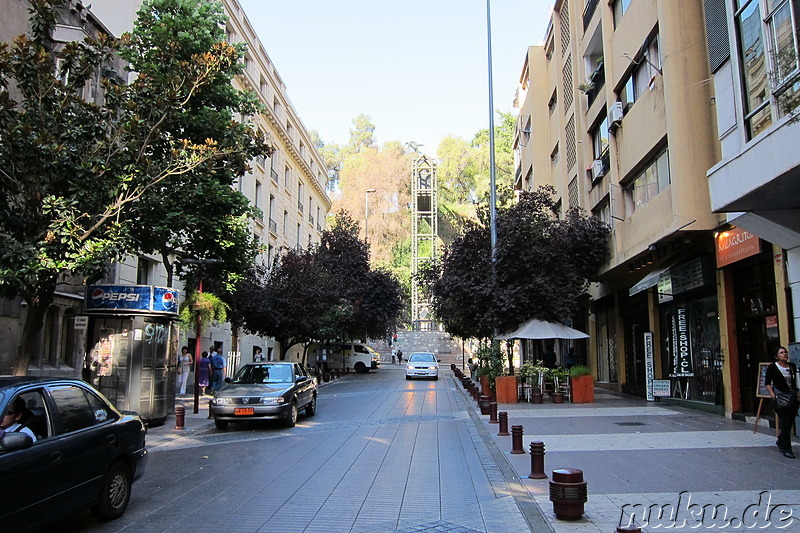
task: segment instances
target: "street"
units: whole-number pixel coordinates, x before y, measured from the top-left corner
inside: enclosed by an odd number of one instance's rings
[[[379,371],[330,382],[320,389],[317,414],[311,418],[301,415],[296,427],[288,430],[276,424],[232,424],[227,432],[218,432],[210,425],[190,434],[153,445],[149,439],[150,457],[145,477],[134,485],[129,508],[123,517],[111,523],[99,523],[87,512],[47,528],[52,531],[142,532],[223,531],[304,532],[449,531],[523,532],[538,529],[535,522],[540,515],[525,490],[498,467],[495,454],[470,417],[464,395],[458,391],[448,369],[437,381],[405,381],[402,365],[383,364]],[[170,427],[154,428],[153,434],[170,432]]]

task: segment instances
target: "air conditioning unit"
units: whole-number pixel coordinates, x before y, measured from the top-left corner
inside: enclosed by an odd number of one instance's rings
[[[591,170],[592,172],[592,179],[594,180],[604,176],[603,163],[601,159],[595,159],[592,164]]]
[[[610,121],[613,123],[619,123],[623,119],[624,113],[623,106],[621,101],[615,101],[612,105],[610,109]]]

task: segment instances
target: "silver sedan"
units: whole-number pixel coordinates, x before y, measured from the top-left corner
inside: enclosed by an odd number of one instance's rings
[[[425,352],[413,352],[408,358],[406,366],[406,379],[409,380],[413,378],[431,378],[438,381],[439,365],[439,361],[433,353]]]

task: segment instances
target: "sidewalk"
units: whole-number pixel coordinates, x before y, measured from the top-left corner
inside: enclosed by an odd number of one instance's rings
[[[774,429],[764,428],[753,434],[753,425],[674,406],[669,406],[596,389],[596,404],[544,403],[499,404],[498,412],[507,411],[509,433],[514,425],[523,425],[523,454],[511,454],[512,436],[497,437],[498,425],[488,423],[489,416],[480,415],[487,429],[556,532],[614,532],[619,525],[629,526],[631,520],[644,531],[683,531],[713,529],[756,529],[760,531],[800,531],[800,460],[785,459],[777,450]],[[541,441],[545,446],[545,473],[550,478],[554,469],[573,468],[581,470],[588,487],[588,499],[583,520],[570,522],[556,519],[549,497],[549,479],[528,479],[531,469],[530,442]],[[457,379],[453,378],[462,393],[468,396]],[[480,412],[472,399],[468,398],[476,412]]]

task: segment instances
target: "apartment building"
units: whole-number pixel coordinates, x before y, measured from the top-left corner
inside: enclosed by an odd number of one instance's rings
[[[585,323],[591,337],[584,356],[600,385],[644,397],[653,394],[648,385],[653,378],[667,380],[671,398],[720,412],[724,403],[723,370],[724,360],[714,234],[725,221],[711,210],[706,171],[720,159],[716,127],[716,110],[706,50],[703,2],[664,0],[556,0],[543,45],[528,48],[517,90],[520,113],[516,138],[517,190],[529,190],[543,184],[553,184],[558,194],[559,215],[576,206],[611,225],[610,256],[592,285],[589,317],[576,317],[576,323]]]
[[[331,203],[326,191],[328,175],[324,160],[317,151],[302,120],[288,98],[286,86],[253,29],[237,0],[226,0],[222,2],[229,20],[225,29],[228,40],[233,43],[246,42],[248,51],[244,61],[245,70],[233,82],[238,89],[254,91],[265,105],[263,113],[247,119],[263,133],[275,148],[273,156],[251,162],[251,171],[239,179],[236,186],[264,215],[252,222],[252,230],[266,251],[261,260],[271,263],[281,248],[305,248],[319,242]],[[29,373],[35,375],[80,376],[87,366],[87,352],[104,349],[101,341],[93,348],[87,348],[100,333],[113,346],[128,346],[129,332],[140,336],[142,327],[120,316],[103,318],[103,324],[89,323],[89,331],[74,328],[74,319],[85,311],[85,286],[78,285],[59,289],[57,300],[44,328],[40,345],[41,356],[31,363]],[[228,323],[208,328],[198,340],[193,332],[174,328],[163,336],[165,347],[152,355],[152,373],[147,376],[127,376],[122,379],[158,382],[169,376],[169,363],[178,346],[200,344],[202,350],[214,345],[231,354],[228,367],[232,371],[237,362],[250,362],[257,350],[268,358],[280,351],[273,339],[243,334],[235,337]],[[88,7],[79,0],[70,0],[62,11],[63,23],[58,24],[64,41],[83,38],[79,34],[101,31],[115,35],[131,30],[141,0],[96,0]],[[129,257],[113,265],[108,276],[100,283],[111,286],[162,286],[166,284],[166,272],[158,256]],[[0,309],[9,351],[0,353],[4,358],[11,358],[25,316],[24,305],[19,302],[1,302]],[[28,19],[25,2],[14,2],[15,10],[7,11],[0,26],[5,41],[27,30]],[[138,409],[147,417],[148,408],[134,402],[117,401],[125,408]],[[166,390],[155,385],[149,401],[162,401]],[[174,289],[184,292],[184,288],[176,281]],[[120,65],[114,71],[126,75]]]
[[[798,43],[800,39],[800,3],[796,0],[708,0],[704,2],[709,63],[716,104],[716,121],[721,159],[708,170],[711,208],[727,218],[718,238],[718,250],[737,259],[720,265],[720,286],[728,310],[720,323],[728,340],[726,358],[730,371],[726,378],[728,408],[734,415],[757,412],[761,401],[757,386],[764,363],[771,362],[778,345],[788,346],[791,360],[800,361],[797,342],[800,308],[800,188],[800,153],[797,148],[800,130],[796,115],[800,77]]]

